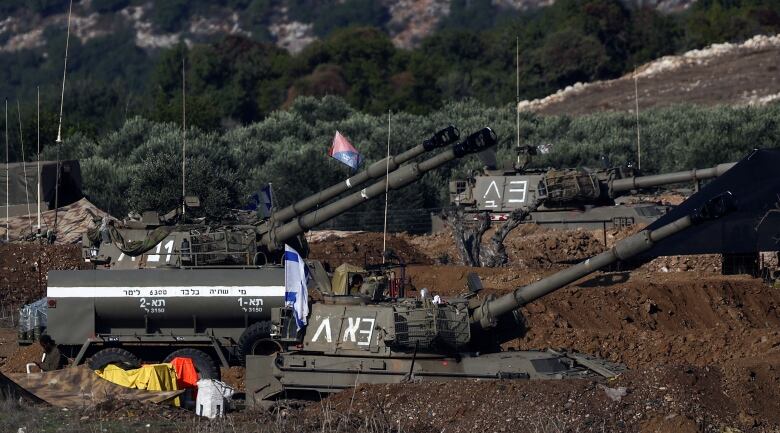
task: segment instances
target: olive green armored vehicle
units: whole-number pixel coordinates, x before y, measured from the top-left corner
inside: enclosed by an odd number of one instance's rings
[[[622,370],[621,366],[573,352],[541,351],[501,351],[501,345],[522,335],[524,328],[518,309],[583,277],[619,260],[625,260],[652,249],[657,243],[692,226],[717,218],[734,207],[731,193],[725,193],[712,199],[692,213],[653,230],[645,230],[619,242],[611,249],[570,268],[497,298],[480,296],[481,284],[475,274],[469,275],[469,292],[460,298],[444,300],[438,297],[402,298],[386,298],[381,286],[366,287],[357,294],[339,295],[325,293],[324,300],[313,304],[307,326],[299,331],[290,308],[272,308],[272,337],[279,342],[279,353],[247,356],[246,389],[248,401],[258,404],[275,399],[336,392],[360,383],[398,383],[409,380],[437,381],[461,379],[546,379],[613,377]]]
[[[572,228],[597,229],[630,226],[637,224],[650,224],[670,210],[668,205],[652,203],[627,203],[623,200],[632,194],[661,186],[693,182],[697,189],[699,182],[720,176],[735,164],[727,163],[709,168],[638,177],[636,169],[616,167],[595,170],[585,169],[534,169],[526,167],[538,150],[532,146],[526,146],[519,149],[521,156],[512,168],[500,169],[496,167],[495,156],[489,152],[481,154],[485,167],[483,171],[474,173],[468,179],[451,181],[449,185],[450,204],[460,206],[474,215],[487,212],[493,221],[504,221],[512,211],[538,206],[531,212],[529,222],[553,228]]]
[[[111,363],[134,367],[143,361],[164,361],[179,356],[192,357],[199,372],[206,377],[218,377],[217,364],[225,367],[242,363],[245,355],[276,350],[277,343],[270,339],[271,312],[285,304],[285,280],[282,256],[286,245],[290,245],[305,257],[308,250],[302,233],[368,200],[417,181],[426,173],[458,158],[484,150],[496,144],[496,135],[487,127],[458,142],[459,130],[451,126],[438,132],[421,144],[395,157],[377,162],[348,180],[272,214],[270,218],[250,222],[213,225],[187,220],[186,209],[162,216],[148,212],[138,220],[121,223],[106,220],[84,238],[84,258],[95,266],[92,270],[52,271],[48,274],[47,297],[47,333],[55,339],[64,353],[78,364],[86,360],[95,370]],[[330,291],[329,278],[320,264],[313,261],[310,265],[315,285]],[[416,163],[410,161],[423,153],[447,147],[435,155]],[[352,189],[351,193],[328,203],[337,196]],[[373,179],[380,179],[367,187],[361,185]],[[194,206],[198,203],[189,199],[185,205]]]

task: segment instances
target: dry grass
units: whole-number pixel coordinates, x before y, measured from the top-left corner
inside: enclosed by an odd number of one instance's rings
[[[69,410],[33,404],[3,395],[0,399],[0,433],[128,433],[132,432],[189,433],[349,433],[357,432],[370,433],[403,433],[403,429],[386,415],[381,407],[373,413],[366,415],[339,412],[333,408],[327,399],[309,404],[316,405],[307,409],[299,402],[277,404],[268,410],[252,409],[232,413],[225,417],[212,420],[195,416],[182,420],[167,420],[157,416],[140,415],[136,418],[113,419],[105,413],[91,409]],[[314,406],[320,410],[313,411]]]

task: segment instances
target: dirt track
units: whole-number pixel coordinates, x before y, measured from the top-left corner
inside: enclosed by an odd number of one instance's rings
[[[523,382],[517,381],[363,386],[301,409],[287,408],[273,418],[298,431],[393,431],[422,432],[523,431],[736,432],[727,428],[758,432],[779,431],[780,422],[780,291],[757,279],[744,276],[720,276],[717,257],[661,258],[630,273],[598,273],[523,309],[527,330],[524,336],[506,346],[524,349],[568,348],[627,364],[629,372],[607,385],[586,381]],[[467,272],[478,272],[485,286],[484,295],[504,293],[566,267],[566,263],[603,251],[603,233],[580,231],[554,232],[527,226],[514,232],[507,243],[513,266],[499,269],[479,269],[439,264],[444,253],[452,263],[457,257],[447,233],[424,237],[394,236],[388,241],[410,265],[408,271],[414,285],[448,297],[464,291]],[[362,233],[342,238],[329,238],[312,243],[312,257],[329,261],[332,267],[344,261],[380,261],[382,235]],[[230,422],[253,427],[265,414],[247,412],[233,416]],[[40,356],[33,349],[12,355],[5,368],[18,368],[27,358]],[[618,401],[610,399],[606,387],[613,391],[625,386],[627,394]],[[627,233],[607,233],[608,245]],[[16,269],[15,265],[6,263],[5,268]]]

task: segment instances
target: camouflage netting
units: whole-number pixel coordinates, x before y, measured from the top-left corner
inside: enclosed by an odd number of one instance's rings
[[[176,229],[182,229],[181,227],[173,226],[162,226],[157,228],[150,233],[142,240],[134,241],[130,240],[126,240],[113,224],[106,224],[111,242],[121,251],[125,254],[132,257],[139,256],[150,250],[167,237],[170,233]],[[94,244],[101,241],[101,227],[96,227],[89,230],[88,235],[89,239]]]
[[[75,203],[59,208],[56,221],[57,233],[56,244],[73,244],[80,241],[83,233],[87,232],[94,225],[93,221],[107,217],[111,219],[110,215],[98,208],[84,197]],[[11,241],[28,237],[36,231],[37,218],[35,214],[12,217],[8,219],[8,226]],[[55,228],[55,210],[42,212],[41,217],[42,233]],[[6,222],[3,217],[0,221],[0,238],[5,238],[6,228]]]

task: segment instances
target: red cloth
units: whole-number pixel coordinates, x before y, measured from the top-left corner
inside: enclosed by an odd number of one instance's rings
[[[170,362],[176,373],[177,383],[178,389],[197,388],[198,375],[191,358],[177,357]]]

